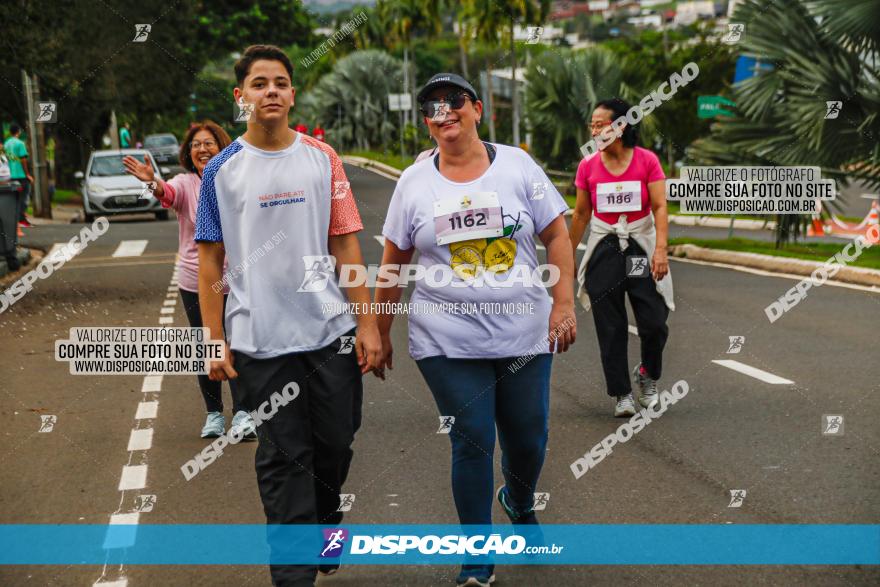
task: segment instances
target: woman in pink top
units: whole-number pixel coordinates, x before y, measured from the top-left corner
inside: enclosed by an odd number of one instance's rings
[[[662,355],[668,335],[667,319],[669,310],[674,308],[667,256],[668,217],[666,203],[665,176],[657,156],[651,151],[638,146],[638,128],[628,123],[617,132],[612,125],[613,121],[627,116],[631,105],[617,98],[597,103],[589,126],[592,138],[602,137],[599,151],[581,161],[576,174],[577,199],[570,228],[570,236],[575,255],[588,225],[587,249],[578,272],[579,298],[586,309],[592,309],[608,395],[616,398],[615,417],[626,417],[636,414],[627,360],[628,326],[625,296],[629,296],[635,317],[641,348],[641,363],[632,371],[632,380],[640,390],[639,401],[643,407],[650,408],[658,399],[656,381],[661,377]]]
[[[179,276],[178,280],[181,299],[191,327],[202,327],[198,296],[198,250],[193,238],[202,173],[208,161],[231,143],[230,137],[220,126],[211,121],[204,121],[190,126],[180,149],[179,163],[187,171],[175,176],[167,182],[156,179],[149,161],[142,163],[129,155],[122,160],[128,173],[155,186],[153,192],[164,208],[173,208],[177,214],[179,225]],[[200,436],[204,438],[218,437],[225,432],[221,387],[221,381],[211,381],[207,375],[198,375],[198,380],[208,414]],[[255,426],[249,414],[239,403],[234,380],[230,382],[233,401],[233,427],[238,427],[246,438],[256,438]],[[228,288],[222,284],[224,294],[228,293]]]

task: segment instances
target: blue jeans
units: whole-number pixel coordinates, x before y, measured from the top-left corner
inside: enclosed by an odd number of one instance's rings
[[[450,433],[452,448],[452,486],[454,499],[461,524],[490,524],[494,490],[493,473],[493,459],[496,424],[502,453],[502,469],[511,503],[515,510],[526,512],[533,507],[533,497],[544,460],[548,436],[549,388],[552,354],[541,354],[535,356],[514,372],[507,368],[518,358],[492,359],[454,359],[438,356],[418,360],[417,364],[433,394],[441,416],[455,416]]]

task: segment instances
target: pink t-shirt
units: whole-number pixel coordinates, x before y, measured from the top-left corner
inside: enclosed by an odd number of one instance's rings
[[[196,214],[200,190],[201,178],[197,173],[181,173],[164,183],[163,197],[159,200],[164,208],[173,208],[177,214],[179,226],[179,247],[178,251],[179,259],[178,264],[179,268],[178,283],[181,289],[198,293],[198,250],[194,237]],[[224,275],[229,265],[224,258]],[[223,294],[228,293],[228,287],[224,287]]]
[[[652,151],[639,147],[635,147],[631,161],[627,169],[621,175],[612,175],[606,168],[598,152],[591,156],[582,160],[578,167],[575,180],[576,187],[589,191],[593,214],[602,221],[611,224],[616,224],[621,214],[626,214],[629,223],[647,216],[651,210],[648,184],[666,178],[658,158]]]

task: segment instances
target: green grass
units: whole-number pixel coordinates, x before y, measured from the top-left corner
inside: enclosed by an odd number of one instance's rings
[[[414,163],[414,157],[401,158],[399,154],[388,152],[385,153],[374,151],[353,150],[355,151],[346,152],[345,155],[363,157],[378,161],[402,171]]]
[[[674,238],[669,240],[669,245],[690,244],[708,248],[755,253],[814,261],[825,261],[843,249],[846,243],[803,243],[789,244],[780,249],[775,248],[775,244],[771,242],[737,238],[718,240],[686,238]],[[864,248],[858,258],[847,265],[875,269],[880,269],[880,247],[875,246],[868,248]]]
[[[53,198],[53,203],[60,204],[76,204],[81,203],[82,199],[81,192],[74,190],[60,189],[56,189]]]

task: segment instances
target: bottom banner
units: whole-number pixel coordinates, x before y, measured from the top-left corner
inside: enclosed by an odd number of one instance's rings
[[[179,565],[331,564],[466,564],[610,565],[880,565],[880,525],[553,525],[529,526],[389,525],[130,525],[0,525],[0,565],[72,565],[76,564]],[[638,549],[620,548],[633,542],[640,545]]]

